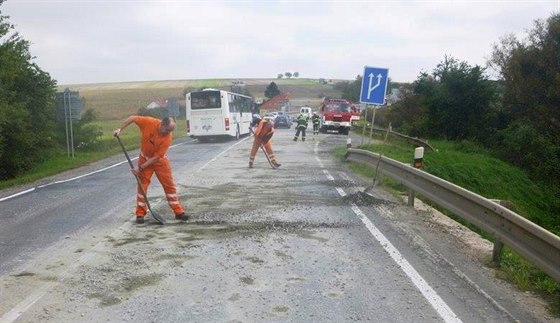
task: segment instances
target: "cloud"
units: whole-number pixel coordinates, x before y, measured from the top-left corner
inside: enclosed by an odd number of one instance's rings
[[[494,43],[507,33],[522,35],[525,30],[533,28],[533,19],[545,19],[560,8],[559,1],[522,2],[518,1],[420,1],[336,1],[314,2],[269,1],[265,2],[219,1],[37,1],[18,0],[5,2],[1,8],[23,37],[32,43],[31,50],[38,64],[62,84],[198,78],[251,78],[274,77],[279,73],[298,71],[302,77],[353,79],[362,72],[364,65],[388,67],[394,81],[413,81],[422,70],[431,71],[447,54],[471,64],[484,65]]]

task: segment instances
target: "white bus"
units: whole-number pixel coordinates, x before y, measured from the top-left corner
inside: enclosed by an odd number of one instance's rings
[[[250,133],[250,127],[252,119],[253,98],[239,94],[216,89],[203,89],[205,90],[188,93],[186,95],[186,120],[187,134],[197,139],[201,142],[207,141],[213,138],[232,138],[239,139],[239,137]]]

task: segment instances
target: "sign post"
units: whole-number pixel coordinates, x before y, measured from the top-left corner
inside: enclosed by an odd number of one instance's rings
[[[81,118],[81,114],[83,107],[83,102],[79,96],[79,92],[75,91],[71,91],[67,88],[62,92],[56,93],[56,119],[59,121],[64,121],[65,127],[67,146],[67,153],[68,157],[72,156],[74,159],[74,147],[73,128],[72,121],[79,121]]]

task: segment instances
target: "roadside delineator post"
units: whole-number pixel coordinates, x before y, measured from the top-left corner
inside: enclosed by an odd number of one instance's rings
[[[424,147],[417,147],[414,152],[414,156],[413,167],[417,168],[418,169],[422,168],[423,164]],[[414,191],[410,188],[408,195],[408,206],[414,206],[414,200],[415,196],[414,195]]]
[[[351,148],[352,146],[351,142],[351,138],[349,138],[351,137],[347,138],[347,148]]]

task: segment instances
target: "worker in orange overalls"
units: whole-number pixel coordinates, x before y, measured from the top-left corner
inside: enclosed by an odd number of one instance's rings
[[[282,165],[277,162],[275,156],[272,150],[272,146],[270,140],[274,133],[273,121],[267,118],[263,118],[259,123],[254,133],[254,138],[253,145],[251,150],[249,164],[249,168],[253,168],[255,156],[261,144],[262,144],[267,154],[270,159],[271,164],[276,168],[280,167]]]
[[[138,176],[146,194],[154,171],[165,192],[168,203],[178,220],[188,220],[188,216],[186,216],[184,210],[179,201],[175,184],[172,175],[171,166],[166,154],[172,142],[172,133],[176,124],[174,119],[167,117],[161,120],[155,118],[143,116],[129,116],[122,124],[120,128],[114,130],[113,135],[118,136],[122,130],[132,123],[134,123],[140,128],[141,134],[141,139],[140,156],[138,160],[138,164],[132,169],[133,173]],[[139,224],[144,223],[144,218],[147,213],[147,205],[139,186],[137,192],[136,221]]]

